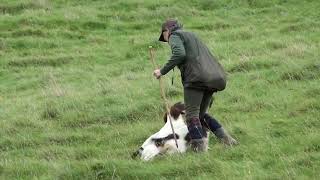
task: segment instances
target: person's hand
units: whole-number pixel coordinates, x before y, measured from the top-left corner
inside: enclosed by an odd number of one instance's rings
[[[158,80],[162,75],[160,71],[160,69],[155,69],[157,70],[154,70],[153,74]]]

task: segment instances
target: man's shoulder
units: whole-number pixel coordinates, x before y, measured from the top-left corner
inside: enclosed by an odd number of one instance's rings
[[[177,35],[181,37],[182,36],[183,37],[187,37],[191,38],[192,37],[197,38],[197,36],[194,32],[182,30],[178,30],[176,31],[175,31],[171,34],[173,35]]]
[[[184,30],[177,30],[171,33],[174,34],[191,34],[189,33],[194,34],[192,32]]]

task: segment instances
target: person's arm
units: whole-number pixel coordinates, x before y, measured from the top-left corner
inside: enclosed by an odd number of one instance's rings
[[[183,42],[180,37],[180,36],[173,34],[172,34],[169,39],[169,43],[171,47],[172,52],[172,56],[160,71],[162,76],[166,74],[177,65],[182,63],[185,59],[186,54]]]

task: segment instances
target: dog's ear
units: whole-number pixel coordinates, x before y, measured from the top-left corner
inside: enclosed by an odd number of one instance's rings
[[[165,113],[163,119],[165,124],[167,121],[167,112]]]
[[[181,113],[181,111],[177,108],[173,106],[172,108],[171,106],[170,112],[171,116],[175,119],[177,119]]]
[[[183,103],[179,102],[175,104],[171,107],[170,112],[171,116],[175,119],[176,119],[178,118],[180,114],[184,114],[185,112],[185,107]]]

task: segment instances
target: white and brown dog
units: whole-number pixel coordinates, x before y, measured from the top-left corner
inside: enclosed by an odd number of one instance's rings
[[[143,160],[147,161],[152,160],[155,156],[160,155],[167,154],[171,154],[179,152],[180,153],[185,153],[189,149],[190,145],[190,139],[186,123],[185,112],[185,105],[181,103],[177,103],[171,107],[169,116],[166,112],[164,117],[165,125],[156,133],[150,136],[142,145],[132,156],[133,158],[139,156]],[[206,133],[207,129],[203,129],[204,133],[204,138],[206,150],[208,149],[208,137]],[[170,117],[171,119],[177,141],[178,147],[176,145],[170,123]]]

